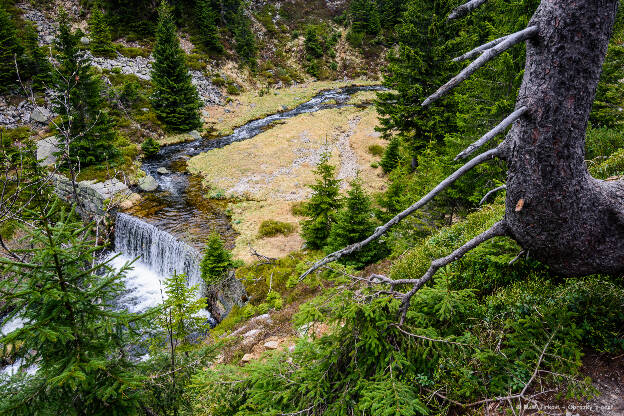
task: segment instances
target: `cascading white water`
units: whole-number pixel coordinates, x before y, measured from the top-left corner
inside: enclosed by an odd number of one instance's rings
[[[128,258],[139,258],[140,262],[147,266],[154,272],[163,277],[171,276],[175,273],[180,274],[186,274],[188,285],[203,285],[199,266],[201,259],[200,253],[194,248],[176,238],[172,235],[136,217],[119,212],[116,219],[115,234],[115,250]]]

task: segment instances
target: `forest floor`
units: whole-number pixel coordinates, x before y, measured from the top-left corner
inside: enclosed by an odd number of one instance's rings
[[[374,107],[363,107],[354,107],[324,110],[314,113],[302,114],[277,125],[253,138],[199,155],[188,161],[188,168],[193,173],[201,175],[213,195],[217,193],[236,200],[229,206],[234,228],[239,234],[234,251],[235,257],[247,261],[253,260],[248,247],[250,244],[263,254],[272,257],[282,257],[300,248],[303,242],[298,232],[286,236],[280,235],[259,240],[257,235],[260,224],[269,219],[291,223],[297,226],[300,219],[292,213],[292,206],[309,198],[312,190],[308,187],[315,182],[314,170],[322,154],[327,151],[331,153],[330,161],[336,168],[337,177],[342,180],[341,189],[346,190],[349,182],[358,176],[369,193],[384,191],[385,182],[381,168],[375,167],[381,157],[372,155],[368,150],[371,145],[385,146],[385,141],[375,129],[377,122],[377,114]],[[352,97],[357,102],[371,98],[370,94],[366,93]],[[277,105],[270,102],[264,109]],[[232,116],[240,121],[243,115]],[[283,95],[287,97],[293,97],[292,93]]]

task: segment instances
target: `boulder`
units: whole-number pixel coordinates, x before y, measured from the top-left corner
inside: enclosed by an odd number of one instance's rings
[[[241,360],[241,362],[246,363],[250,362],[253,358],[253,354],[249,353],[245,354],[244,354]]]
[[[198,140],[202,138],[199,132],[195,130],[193,130],[188,133],[193,139]]]
[[[50,117],[51,116],[51,112],[45,108],[41,107],[37,107],[31,112],[30,119],[30,120],[35,121],[41,123],[46,123]]]
[[[163,175],[169,174],[170,172],[167,168],[163,167],[161,167],[157,169],[157,173]]]
[[[50,137],[37,141],[37,159],[40,166],[48,166],[53,165],[57,160],[57,156],[54,154],[59,151],[58,143],[58,139],[54,136],[50,136]]]
[[[150,192],[155,191],[158,187],[158,182],[150,175],[147,176],[142,178],[138,181],[138,185],[140,189],[146,192]]]
[[[276,350],[279,346],[279,345],[278,341],[272,340],[274,341],[268,341],[265,343],[264,344],[264,348],[268,349],[269,350]]]
[[[205,295],[207,300],[208,310],[217,322],[222,321],[229,313],[234,305],[242,306],[247,300],[247,294],[243,285],[236,277],[234,271],[230,271],[227,277],[220,282],[206,288]]]

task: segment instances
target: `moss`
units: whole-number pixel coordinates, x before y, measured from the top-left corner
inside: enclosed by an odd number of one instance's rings
[[[284,235],[288,235],[292,233],[296,230],[296,226],[294,224],[273,220],[264,220],[260,225],[258,233],[258,237],[262,238],[265,237],[272,237],[280,234]]]

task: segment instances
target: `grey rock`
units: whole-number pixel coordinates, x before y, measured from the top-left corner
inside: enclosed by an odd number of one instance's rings
[[[37,141],[37,160],[40,166],[48,166],[52,165],[57,162],[57,157],[54,153],[59,152],[58,139],[54,136],[53,136]]]
[[[247,299],[247,293],[242,283],[236,278],[235,274],[232,270],[227,277],[222,281],[207,288],[205,294],[207,301],[207,308],[213,318],[219,322],[223,320],[229,313],[234,305],[242,306]]]
[[[272,350],[276,350],[279,346],[279,345],[278,341],[268,341],[263,345],[265,349]]]
[[[202,136],[200,134],[197,130],[193,130],[188,133],[193,139],[197,140],[201,139]]]
[[[163,167],[161,167],[157,169],[157,173],[163,175],[169,174],[170,172],[167,168]]]
[[[41,107],[37,107],[31,112],[30,117],[30,119],[40,123],[44,123],[48,120],[51,115],[51,112],[45,108]]]
[[[138,181],[138,185],[140,189],[146,192],[150,192],[154,191],[158,188],[158,184],[156,180],[150,175],[147,176],[142,178]]]

